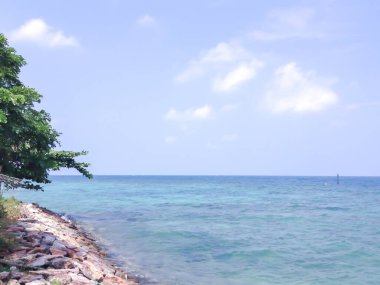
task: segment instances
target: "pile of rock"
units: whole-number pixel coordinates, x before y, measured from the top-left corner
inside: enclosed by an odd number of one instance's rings
[[[14,237],[15,245],[11,250],[7,249],[0,252],[0,263],[9,267],[10,271],[0,272],[0,284],[42,285],[47,284],[63,285],[67,284],[80,285],[95,284],[114,285],[136,285],[135,281],[129,280],[126,274],[120,269],[110,263],[105,257],[105,253],[96,246],[93,238],[79,229],[72,223],[63,219],[56,214],[34,204],[23,203],[20,207],[22,216],[17,223],[7,228],[7,232]]]

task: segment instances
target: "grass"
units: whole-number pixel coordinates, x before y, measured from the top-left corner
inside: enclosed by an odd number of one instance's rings
[[[7,226],[11,225],[18,217],[19,219],[20,213],[19,208],[20,202],[13,197],[7,198],[0,197],[0,250],[9,249],[7,248],[12,248],[15,244],[14,238],[10,235],[4,230]]]
[[[17,219],[20,215],[19,207],[20,203],[18,200],[13,197],[9,198],[6,198],[0,197],[0,219],[2,220],[6,220],[11,221]]]

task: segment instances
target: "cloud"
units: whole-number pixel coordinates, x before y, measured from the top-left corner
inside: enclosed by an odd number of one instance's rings
[[[264,26],[264,28],[256,30],[251,33],[251,37],[255,40],[260,41],[276,41],[297,38],[311,39],[318,38],[322,38],[326,35],[319,30],[321,25],[314,20],[315,13],[313,9],[302,7],[271,11],[268,16],[268,22]]]
[[[42,46],[53,47],[72,47],[79,46],[79,44],[75,38],[71,36],[66,36],[62,31],[50,26],[42,19],[31,19],[17,29],[11,32],[10,36],[10,40],[14,42],[27,42],[34,43],[38,44]]]
[[[214,85],[213,87],[215,91],[224,92],[235,90],[238,86],[247,81],[255,77],[257,70],[262,64],[255,60],[253,60],[250,62],[240,64],[234,69],[228,73],[222,78],[218,77],[214,80]]]
[[[165,119],[167,120],[182,121],[199,121],[209,119],[212,113],[212,108],[208,105],[204,105],[204,106],[197,108],[191,108],[181,112],[182,111],[178,111],[175,109],[170,109],[165,115]]]
[[[137,24],[143,27],[152,27],[157,25],[158,24],[157,20],[153,17],[147,14],[141,17],[137,20]]]
[[[329,88],[330,83],[317,78],[314,71],[304,72],[293,62],[280,67],[276,70],[274,79],[266,95],[266,101],[270,109],[275,113],[288,112],[295,112],[299,113],[306,112],[312,112],[321,111],[337,103],[338,97],[336,93]]]
[[[177,141],[177,137],[173,136],[168,136],[166,137],[165,138],[165,143],[170,144],[172,144],[176,142]]]
[[[257,71],[263,64],[258,60],[249,52],[240,45],[236,43],[228,42],[221,42],[215,47],[201,53],[199,57],[190,61],[186,69],[179,73],[175,78],[177,82],[186,82],[209,73],[212,73],[213,91],[223,92],[237,89],[238,86],[254,77]]]

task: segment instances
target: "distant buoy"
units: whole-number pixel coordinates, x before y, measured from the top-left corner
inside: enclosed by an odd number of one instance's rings
[[[339,180],[339,174],[337,174],[337,183],[338,185],[340,181]]]

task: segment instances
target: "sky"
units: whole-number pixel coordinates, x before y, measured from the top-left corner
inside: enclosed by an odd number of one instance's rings
[[[87,1],[0,0],[0,30],[28,63],[22,70],[21,78],[25,85],[34,88],[45,97],[39,107],[51,113],[53,127],[61,133],[61,148],[67,150],[89,150],[89,155],[80,159],[91,163],[90,169],[94,174],[121,175],[333,175],[380,176],[380,55],[380,2],[375,0],[261,1],[236,0],[148,1],[97,0]],[[71,170],[60,174],[73,174]]]

